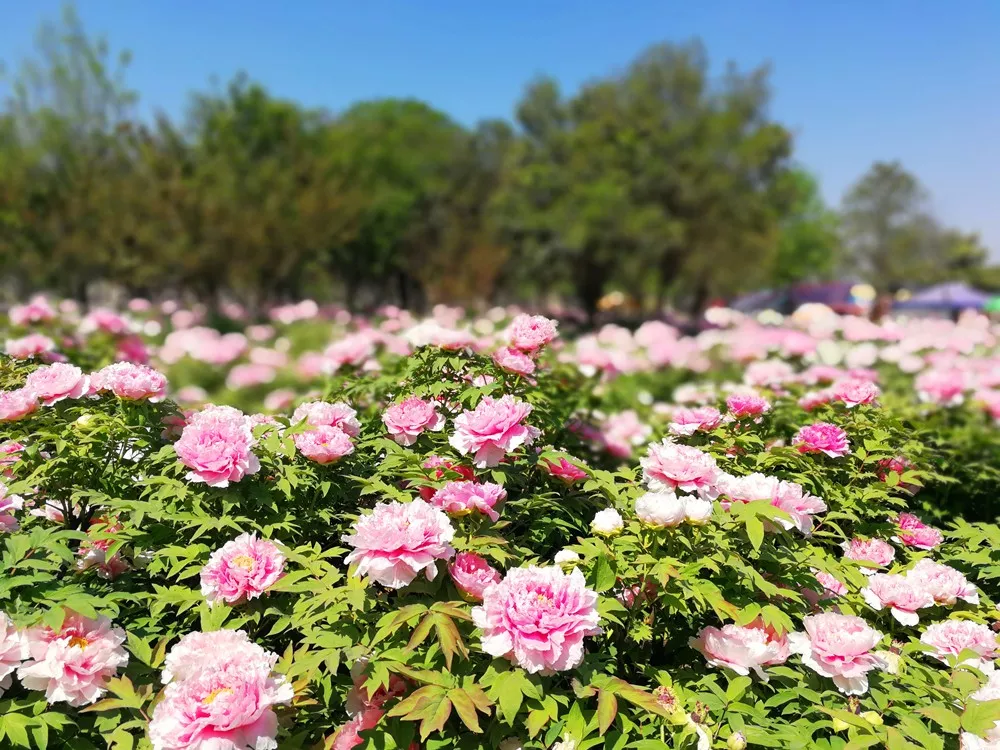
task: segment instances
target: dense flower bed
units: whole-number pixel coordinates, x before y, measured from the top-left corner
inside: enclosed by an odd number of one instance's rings
[[[985,319],[876,325],[812,308],[770,325],[727,311],[711,311],[717,327],[691,339],[658,322],[566,338],[550,320],[499,309],[473,320],[446,308],[424,321],[393,309],[370,321],[305,303],[274,310],[270,323],[241,323],[238,308],[208,328],[200,310],[133,301],[126,312],[75,309],[39,298],[11,310],[0,372],[0,528],[5,576],[0,581],[0,743],[20,747],[287,748],[453,748],[870,747],[1000,747],[1000,672],[995,671],[1000,529],[981,520],[996,517],[1000,375],[996,333]]]

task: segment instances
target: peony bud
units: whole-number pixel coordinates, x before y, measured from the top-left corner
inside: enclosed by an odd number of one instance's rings
[[[747,746],[747,741],[745,735],[741,732],[735,732],[727,739],[727,746],[728,750],[744,750]]]
[[[635,502],[636,516],[646,525],[655,528],[674,528],[684,521],[686,508],[684,499],[678,497],[672,492],[650,492],[638,498]]]
[[[579,554],[574,551],[567,549],[563,549],[556,553],[553,559],[556,564],[564,565],[565,564],[574,564],[581,559]]]

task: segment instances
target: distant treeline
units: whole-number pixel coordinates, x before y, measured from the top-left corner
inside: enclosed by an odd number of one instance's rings
[[[591,312],[609,289],[621,290],[647,310],[670,303],[695,310],[715,296],[844,273],[865,276],[881,287],[971,275],[981,284],[1000,285],[1000,273],[982,267],[989,255],[976,236],[944,228],[926,211],[924,189],[898,164],[878,164],[853,187],[839,213],[825,206],[815,181],[795,160],[791,131],[770,116],[767,69],[711,75],[705,50],[697,43],[657,45],[641,54],[624,72],[594,80],[569,96],[547,77],[528,83],[513,123],[494,119],[467,129],[423,101],[395,99],[364,101],[340,113],[309,110],[241,76],[221,90],[193,94],[184,119],[141,120],[134,111],[138,95],[126,83],[127,56],[88,36],[70,7],[60,21],[40,29],[35,56],[12,66],[11,94],[0,110],[0,262],[8,295],[44,288],[83,299],[96,283],[111,283],[133,294],[185,294],[208,302],[224,294],[253,306],[308,296],[359,305],[392,301],[415,308],[430,303],[565,298]]]

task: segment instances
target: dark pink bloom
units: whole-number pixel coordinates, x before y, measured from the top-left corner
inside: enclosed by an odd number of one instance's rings
[[[564,458],[560,458],[558,464],[543,458],[542,465],[548,472],[552,476],[562,481],[568,485],[571,485],[578,481],[586,478],[588,473],[571,462]]]
[[[492,522],[498,521],[499,515],[494,507],[506,500],[507,494],[501,485],[490,483],[478,483],[474,481],[454,481],[448,483],[431,497],[431,504],[452,515],[465,515],[476,510],[488,516]]]
[[[399,403],[391,406],[382,414],[382,420],[392,438],[400,445],[409,446],[414,444],[422,433],[426,431],[440,431],[445,423],[445,418],[437,411],[438,407],[437,403],[412,396]]]
[[[449,572],[456,586],[465,597],[472,601],[482,601],[484,593],[487,587],[501,581],[501,574],[482,557],[474,553],[468,552],[462,552],[455,556],[454,562],[449,565]]]
[[[756,421],[760,421],[761,416],[769,411],[771,407],[768,401],[762,397],[755,394],[743,393],[735,393],[726,398],[726,403],[729,414],[736,419],[741,419],[752,418]]]
[[[496,466],[504,456],[522,446],[530,445],[541,434],[539,430],[523,423],[532,410],[530,405],[510,395],[506,395],[498,400],[485,395],[473,411],[465,411],[454,420],[455,432],[449,439],[450,444],[461,454],[474,454],[474,463],[479,468]]]
[[[943,534],[938,530],[926,525],[915,515],[908,513],[901,513],[897,520],[898,531],[893,540],[917,549],[928,550],[935,548],[943,542]]]
[[[832,387],[832,394],[834,399],[843,403],[849,408],[861,405],[869,405],[875,402],[880,393],[879,387],[867,379],[851,377],[836,381]]]
[[[801,428],[793,438],[792,443],[801,453],[823,453],[832,458],[841,457],[847,454],[849,450],[849,444],[845,431],[833,424],[820,422]]]

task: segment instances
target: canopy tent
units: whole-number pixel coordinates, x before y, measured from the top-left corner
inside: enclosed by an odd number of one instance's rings
[[[915,294],[905,301],[895,303],[894,310],[944,310],[983,309],[990,299],[990,295],[979,291],[963,282],[947,282],[927,288]]]

